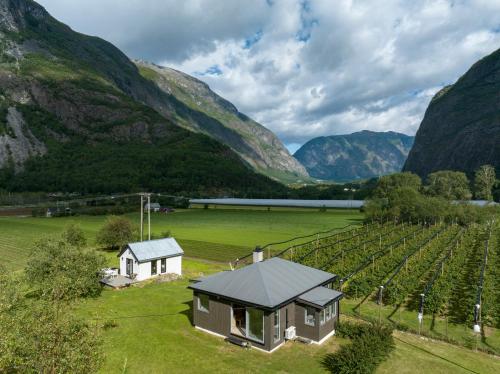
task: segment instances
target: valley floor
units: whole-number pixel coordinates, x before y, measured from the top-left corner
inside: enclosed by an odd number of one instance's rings
[[[322,373],[321,359],[327,352],[333,352],[348,341],[334,336],[321,346],[307,345],[296,342],[290,342],[271,354],[241,348],[225,342],[220,338],[198,331],[191,326],[191,308],[192,292],[187,289],[188,279],[220,270],[220,266],[195,260],[184,260],[185,279],[167,283],[157,283],[153,281],[119,291],[105,291],[99,298],[82,303],[76,311],[85,319],[103,326],[107,320],[109,326],[104,332],[104,348],[106,357],[102,372],[109,373],[169,372],[174,373],[226,372],[245,373],[249,372],[270,373]],[[410,334],[396,332],[395,336],[396,348],[388,360],[379,367],[376,373],[496,373],[500,371],[500,359],[488,355]]]
[[[227,262],[248,253],[257,245],[286,240],[293,237],[362,223],[363,216],[358,211],[336,210],[321,212],[314,210],[257,210],[217,209],[213,210],[194,209],[178,211],[172,214],[153,214],[152,219],[152,234],[157,235],[168,230],[181,244],[186,252],[183,279],[166,283],[150,281],[119,291],[106,290],[98,298],[86,300],[77,306],[75,312],[82,318],[103,328],[105,360],[102,372],[108,373],[179,372],[257,372],[316,373],[325,372],[320,362],[326,353],[332,352],[349,341],[335,337],[319,347],[290,342],[272,354],[243,349],[229,344],[220,339],[196,330],[192,327],[190,310],[192,293],[187,287],[190,279],[206,274],[228,269]],[[377,373],[500,373],[500,358],[491,355],[406,333],[395,332],[396,348],[388,360],[379,367]],[[96,247],[95,235],[106,219],[102,216],[79,216],[63,218],[0,217],[0,263],[10,270],[22,270],[35,241],[43,236],[59,235],[70,222],[77,222],[86,234],[90,247]],[[416,318],[413,312],[394,313],[388,306],[382,310],[382,318],[402,321],[411,326]],[[344,299],[341,319],[357,317],[352,310],[358,300]],[[373,303],[367,302],[361,306],[362,317],[378,317],[378,309]],[[104,252],[111,267],[118,264],[115,252]],[[500,336],[494,330],[486,342],[499,346]],[[464,327],[449,325],[450,336],[460,336],[459,329]],[[139,222],[138,214],[128,214],[129,219]],[[436,330],[442,334],[442,322],[436,321]],[[274,252],[288,244],[271,246]]]
[[[289,239],[295,236],[303,235],[362,222],[363,215],[356,210],[332,210],[321,212],[312,209],[308,210],[276,209],[271,211],[247,209],[243,210],[229,209],[187,209],[168,214],[154,213],[151,218],[152,228],[152,235],[160,235],[167,231],[179,241],[187,256],[226,263],[251,252],[255,246]],[[75,216],[71,217],[48,218],[16,217],[0,217],[0,263],[10,269],[18,270],[23,267],[35,241],[43,236],[60,234],[69,223],[74,222],[81,226],[86,235],[90,246],[96,246],[95,235],[105,222],[106,216]],[[138,226],[140,221],[139,214],[126,214],[128,218]],[[117,262],[113,254],[107,254],[111,266],[116,266]]]

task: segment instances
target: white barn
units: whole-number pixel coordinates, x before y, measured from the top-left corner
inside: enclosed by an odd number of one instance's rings
[[[163,274],[171,273],[182,275],[182,257],[184,253],[182,249],[174,238],[165,238],[163,239],[153,240],[141,242],[130,243],[119,253],[120,263],[120,274],[140,281]]]

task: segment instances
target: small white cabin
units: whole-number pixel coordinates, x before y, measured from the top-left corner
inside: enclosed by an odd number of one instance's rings
[[[165,238],[163,239],[153,240],[141,242],[130,243],[119,253],[120,263],[120,274],[140,281],[163,274],[175,274],[182,275],[182,257],[184,253],[182,249],[174,238]]]

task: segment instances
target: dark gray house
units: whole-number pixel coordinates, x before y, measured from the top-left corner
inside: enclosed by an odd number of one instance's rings
[[[193,290],[193,323],[196,328],[219,336],[251,343],[252,347],[271,352],[279,347],[287,340],[299,337],[308,339],[315,343],[320,344],[335,333],[339,317],[339,301],[344,295],[332,288],[336,275],[279,258],[264,260],[254,253],[254,263],[237,270],[223,272],[199,279],[188,287]]]

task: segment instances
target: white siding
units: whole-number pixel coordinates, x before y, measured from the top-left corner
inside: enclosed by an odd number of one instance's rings
[[[136,279],[140,281],[153,277],[155,275],[151,275],[151,261],[147,261],[142,263],[137,263],[129,249],[127,249],[120,257],[120,274],[126,276],[126,259],[129,258],[133,260],[133,273],[137,274]],[[182,276],[182,256],[176,256],[174,257],[167,258],[166,269],[166,273],[174,273]],[[161,259],[155,260],[157,264],[157,275],[161,274]]]
[[[138,273],[138,264],[129,249],[127,249],[120,257],[120,274],[126,276],[126,259],[129,258],[133,260],[133,273]]]
[[[182,275],[182,256],[175,256],[177,257],[172,257],[167,259],[167,273],[174,273],[180,275]]]

